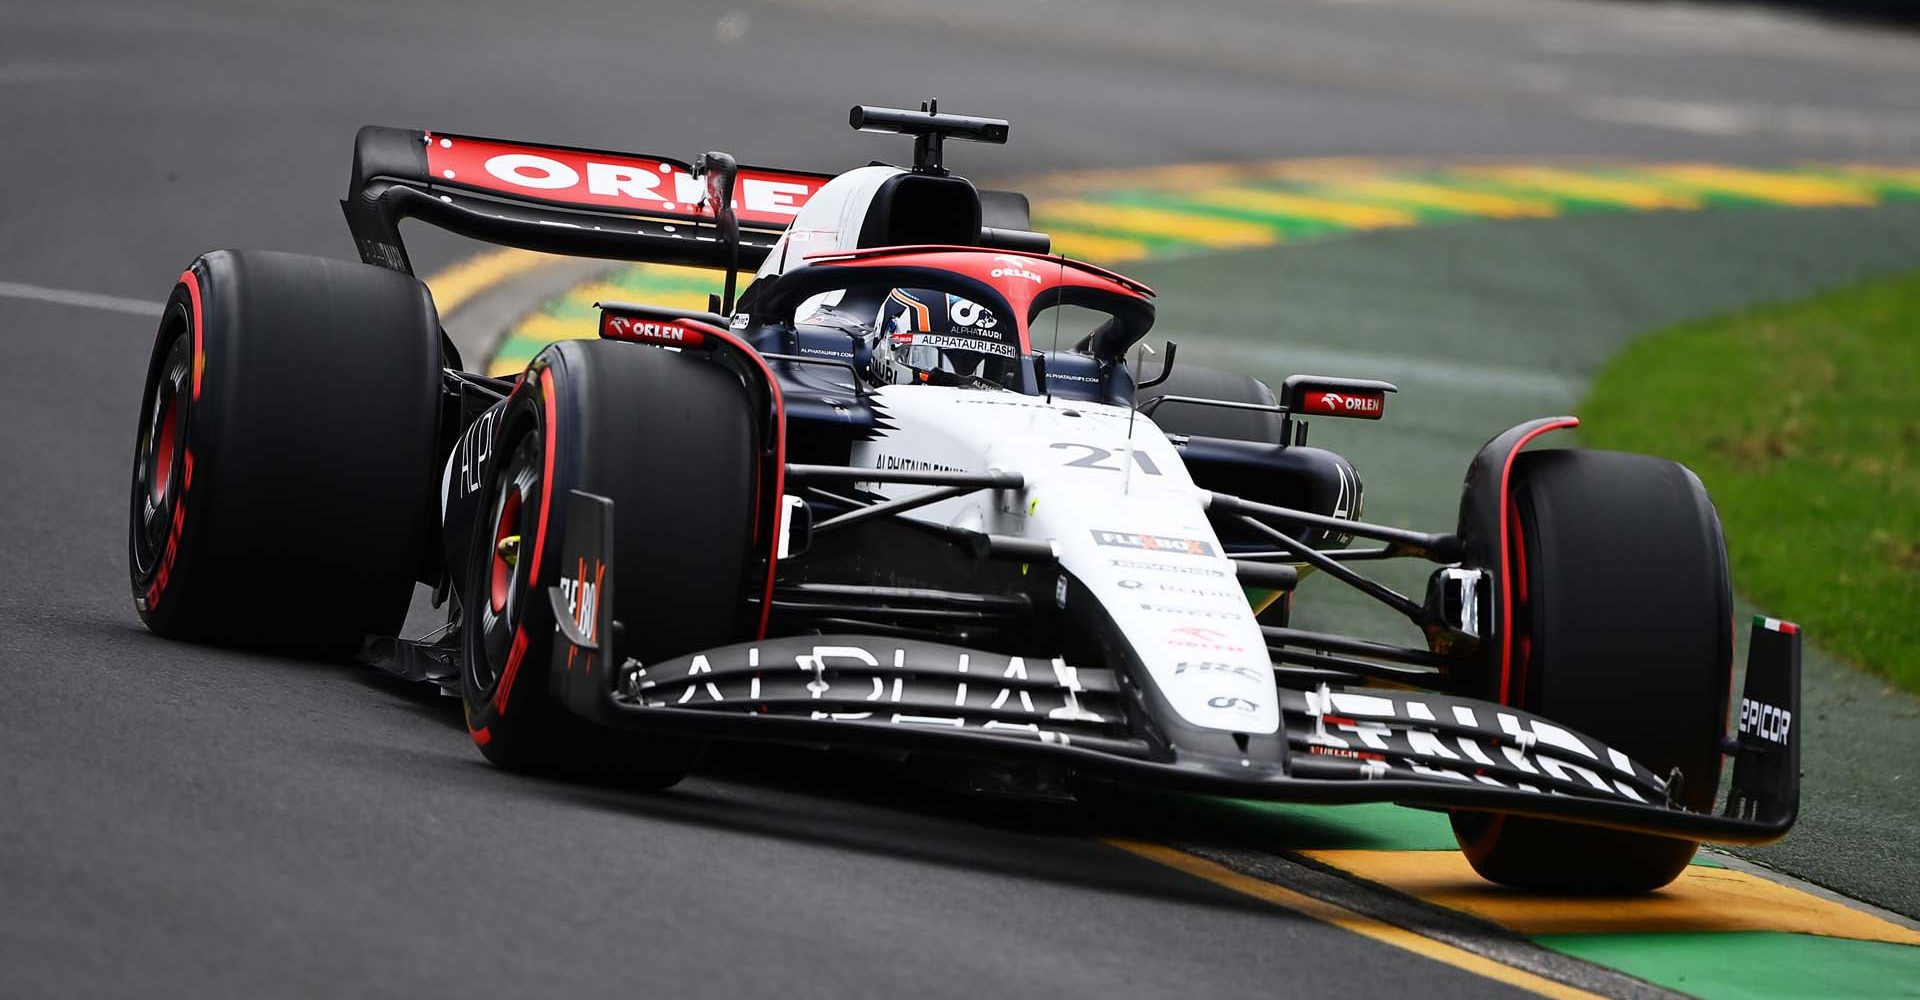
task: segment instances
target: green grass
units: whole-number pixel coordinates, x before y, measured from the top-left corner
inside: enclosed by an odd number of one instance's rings
[[[1582,411],[1584,440],[1597,447],[1654,453],[1682,461],[1703,477],[1717,505],[1726,531],[1735,587],[1770,613],[1802,623],[1811,641],[1920,694],[1920,273],[1858,285],[1813,299],[1679,326],[1636,340],[1612,360],[1596,381]]]

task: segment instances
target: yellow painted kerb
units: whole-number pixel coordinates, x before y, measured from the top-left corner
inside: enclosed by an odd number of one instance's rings
[[[432,293],[437,310],[443,316],[449,315],[483,291],[515,275],[565,258],[514,248],[502,248],[475,255],[423,279]]]
[[[1235,872],[1215,862],[1157,843],[1107,837],[1107,844],[1213,883],[1392,946],[1406,950],[1480,976],[1549,997],[1597,1000],[1599,995],[1510,966],[1291,889]]]
[[[1459,852],[1449,851],[1318,850],[1301,852],[1303,856],[1449,909],[1469,913],[1525,935],[1777,931],[1920,946],[1920,933],[1856,909],[1737,870],[1693,865],[1667,888],[1646,895],[1606,898],[1541,895],[1500,888],[1482,879]]]

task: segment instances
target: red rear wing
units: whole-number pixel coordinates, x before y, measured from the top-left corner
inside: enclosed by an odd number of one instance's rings
[[[740,231],[739,258],[735,259],[691,163],[662,157],[496,140],[437,132],[369,126],[358,132],[349,194],[342,204],[364,261],[411,273],[412,267],[399,237],[398,222],[412,217],[476,239],[550,253],[714,267],[755,267],[801,208],[832,176],[811,172],[739,167],[731,200]]]
[[[439,133],[421,133],[426,156],[426,180],[430,185],[481,191],[497,196],[547,203],[588,211],[604,211],[704,222],[715,221],[712,206],[704,204],[704,185],[688,163],[659,157],[509,142]],[[783,232],[803,204],[831,177],[825,175],[741,166],[737,176],[733,208],[742,228]]]

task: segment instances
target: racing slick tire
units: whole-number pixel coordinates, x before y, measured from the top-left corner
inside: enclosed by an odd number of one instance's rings
[[[490,762],[514,770],[614,781],[629,787],[666,788],[684,778],[705,749],[699,741],[614,730],[575,715],[548,694],[555,627],[547,592],[563,575],[559,558],[569,491],[579,490],[614,501],[613,592],[616,656],[648,662],[749,638],[746,595],[753,534],[756,429],[750,397],[738,379],[721,367],[650,347],[599,341],[554,344],[538,358],[506,405],[495,453],[506,457],[495,466],[475,532],[463,600],[462,691],[470,734]]]
[[[1153,421],[1168,434],[1211,437],[1276,444],[1281,444],[1282,422],[1277,412],[1201,406],[1174,401],[1160,405],[1153,411]],[[1277,400],[1268,385],[1248,375],[1200,366],[1181,364],[1175,366],[1166,382],[1136,392],[1136,406],[1162,396],[1184,396],[1272,406]]]
[[[1664,777],[1682,775],[1678,798],[1689,810],[1710,812],[1718,789],[1733,658],[1729,576],[1719,520],[1702,484],[1690,470],[1674,462],[1642,455],[1587,450],[1547,450],[1517,455],[1512,472],[1509,572],[1513,574],[1512,672],[1504,700],[1497,689],[1487,694],[1604,741]],[[1697,851],[1696,842],[1502,814],[1455,812],[1451,823],[1466,857],[1481,875],[1497,883],[1539,891],[1618,894],[1652,891],[1676,879]]]
[[[433,539],[438,472],[434,460],[442,359],[438,318],[427,288],[412,276],[365,264],[278,252],[223,250],[202,255],[181,277],[167,300],[152,353],[139,415],[130,501],[129,564],[136,607],[149,630],[168,638],[351,652],[368,635],[397,634]]]

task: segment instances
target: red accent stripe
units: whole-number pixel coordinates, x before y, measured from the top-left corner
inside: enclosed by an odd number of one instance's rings
[[[546,431],[543,435],[544,467],[540,516],[536,520],[536,534],[533,559],[528,578],[532,594],[539,593],[540,570],[547,524],[551,515],[551,493],[555,447],[555,408],[551,368],[540,371]],[[497,687],[494,702],[496,711],[504,714],[517,671],[526,651],[528,641],[524,625],[517,628],[507,663]]]
[[[1526,552],[1524,545],[1524,534],[1516,518],[1509,531],[1509,541],[1514,547],[1516,568],[1518,599],[1523,604],[1529,601]]]
[[[680,322],[705,334],[737,352],[752,362],[761,373],[769,392],[773,413],[774,448],[772,457],[771,502],[765,506],[771,513],[771,528],[767,533],[767,573],[762,595],[760,618],[757,627],[756,638],[765,639],[769,622],[777,569],[779,525],[784,512],[785,431],[784,403],[779,383],[763,357],[743,340],[731,332],[691,318],[682,318]],[[756,515],[756,523],[766,523]],[[758,491],[762,497],[769,494]]]
[[[1514,554],[1513,563],[1515,580],[1515,606],[1525,606],[1530,604],[1528,574],[1528,563],[1523,529],[1516,516],[1509,527],[1508,540]],[[1510,643],[1517,642],[1516,656],[1517,664],[1513,672],[1514,679],[1510,695],[1512,704],[1525,704],[1531,664],[1531,633],[1510,638]]]
[[[1550,431],[1578,427],[1579,419],[1570,417],[1544,424],[1523,435],[1506,456],[1500,479],[1500,494],[1501,512],[1498,532],[1501,546],[1501,624],[1502,644],[1499,700],[1501,704],[1512,704],[1508,701],[1512,664],[1512,575],[1509,571],[1510,517],[1512,505],[1509,494],[1510,477],[1514,460],[1523,448],[1534,439]]]
[[[772,460],[773,471],[770,508],[771,514],[771,526],[768,534],[767,573],[762,595],[761,610],[755,638],[762,639],[766,638],[775,586],[778,555],[780,521],[784,514],[785,424],[783,399],[779,383],[762,357],[743,342],[736,339],[737,345],[749,355],[765,375],[773,410],[774,453]]]
[[[491,740],[491,736],[489,727],[483,726],[478,729],[470,729],[470,734],[476,745],[483,747],[487,745]]]
[[[198,400],[201,393],[202,374],[205,366],[205,356],[202,332],[202,296],[197,274],[190,268],[180,276],[180,282],[186,286],[189,294],[193,335],[193,357],[191,399]]]
[[[550,504],[554,462],[556,417],[551,368],[542,368],[540,380],[543,398],[546,431],[543,436],[544,466],[540,515],[536,520],[536,536],[532,563],[529,576],[530,586],[538,590],[546,527],[552,515]]]

